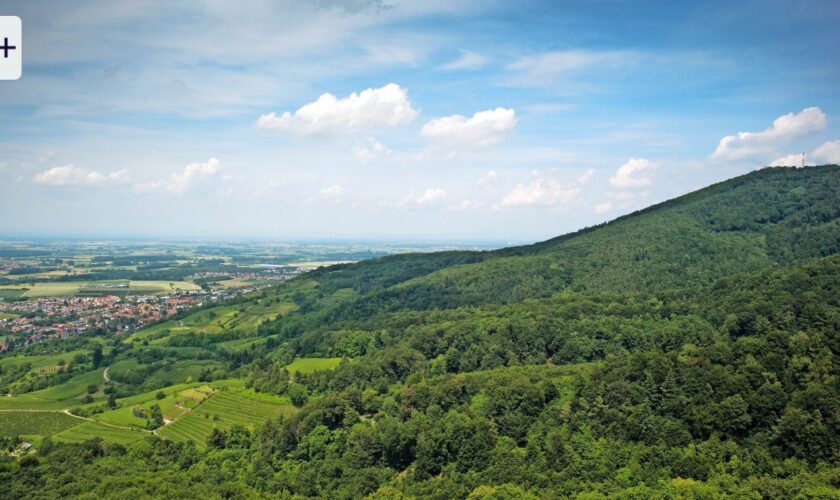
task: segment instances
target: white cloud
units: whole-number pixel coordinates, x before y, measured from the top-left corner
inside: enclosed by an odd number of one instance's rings
[[[587,169],[584,173],[579,176],[577,180],[579,184],[585,184],[591,179],[594,174],[594,169]]]
[[[220,170],[220,164],[218,159],[210,157],[207,162],[201,163],[194,163],[186,165],[181,172],[171,174],[167,180],[155,180],[137,184],[133,187],[133,191],[140,193],[160,190],[163,189],[171,193],[179,195],[186,193],[196,182],[216,176]]]
[[[446,146],[453,147],[482,148],[490,146],[499,142],[515,129],[517,122],[514,109],[497,108],[496,109],[477,112],[469,119],[461,115],[453,115],[431,120],[422,127],[421,134]]]
[[[735,135],[726,136],[722,138],[711,157],[720,160],[738,160],[767,154],[772,152],[777,147],[798,138],[825,128],[827,124],[826,115],[817,107],[804,108],[799,114],[789,113],[775,119],[770,127],[760,132],[740,132]]]
[[[560,204],[564,205],[569,204],[575,199],[581,190],[579,186],[573,185],[566,185],[552,178],[540,178],[526,184],[519,184],[507,195],[501,200],[500,207],[539,206],[552,206]]]
[[[498,173],[494,170],[490,170],[480,179],[479,179],[477,183],[479,187],[491,186],[497,184],[499,177]]]
[[[636,159],[631,159],[627,162],[618,168],[615,175],[609,181],[611,186],[621,189],[631,189],[649,186],[653,183],[650,178],[644,175],[645,171],[655,170],[658,166],[647,159],[641,158]]]
[[[608,201],[596,205],[594,212],[597,214],[601,214],[605,213],[609,211],[613,208],[613,206],[612,202]]]
[[[417,197],[416,203],[420,205],[434,203],[439,201],[446,197],[447,193],[442,189],[438,187],[434,187],[432,188],[428,188],[418,199]]]
[[[372,137],[368,137],[364,144],[354,147],[354,152],[359,159],[365,162],[389,156],[392,154],[392,150]]]
[[[543,87],[555,84],[557,79],[575,71],[594,66],[603,65],[613,66],[631,59],[630,54],[615,52],[598,52],[574,50],[549,52],[533,56],[524,57],[505,67],[513,75],[505,82],[510,85]]]
[[[380,88],[370,88],[340,99],[329,93],[322,94],[315,102],[304,105],[292,114],[287,111],[278,116],[275,112],[262,115],[257,121],[256,126],[261,129],[281,131],[290,131],[306,135],[337,134],[362,130],[383,126],[391,127],[408,124],[420,113],[412,105],[407,96],[407,90],[394,83],[390,83]]]
[[[128,171],[124,170],[115,171],[107,174],[92,170],[77,167],[71,164],[63,166],[55,167],[47,170],[36,175],[33,179],[35,183],[52,186],[89,186],[111,184],[123,182],[127,179]]]
[[[188,190],[195,181],[215,175],[219,171],[220,167],[218,159],[214,158],[210,158],[206,163],[194,163],[187,165],[181,173],[172,174],[165,188],[171,192],[177,194],[182,194]]]
[[[828,164],[840,164],[840,140],[826,142],[814,150],[811,156],[817,161]]]
[[[487,64],[489,60],[486,57],[471,51],[465,50],[460,50],[461,54],[459,58],[438,67],[439,70],[449,71],[460,70],[475,70],[480,68]]]
[[[337,198],[343,195],[345,191],[341,185],[336,184],[326,187],[321,190],[321,195],[326,198]]]
[[[482,202],[468,200],[464,200],[459,203],[449,206],[447,210],[454,211],[459,211],[476,210],[481,208],[484,206]]]
[[[802,166],[802,154],[790,154],[776,159],[770,162],[769,166],[773,167],[786,166]],[[805,165],[810,167],[814,163],[808,160],[808,156],[806,153]]]
[[[825,164],[840,164],[840,140],[826,142],[818,147],[810,154],[805,154],[805,166],[813,166],[818,163]],[[780,157],[770,162],[769,166],[773,167],[784,166],[802,166],[802,153],[797,154],[791,154]]]

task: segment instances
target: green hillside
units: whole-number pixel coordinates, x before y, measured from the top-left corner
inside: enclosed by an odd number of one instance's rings
[[[645,209],[605,224],[529,246],[509,248],[493,252],[395,256],[354,265],[330,267],[311,274],[319,283],[320,296],[345,288],[356,291],[352,299],[321,309],[328,320],[365,317],[385,310],[449,308],[467,305],[514,303],[527,298],[549,297],[559,291],[593,292],[616,291],[649,292],[706,285],[723,276],[795,263],[840,252],[840,166],[826,166],[808,169],[778,168],[760,170]]]
[[[189,497],[197,483],[211,497],[349,498],[836,498],[840,483],[840,201],[840,166],[802,169],[776,168],[753,172],[594,227],[536,244],[493,251],[401,255],[317,270],[234,304],[219,306],[111,342],[106,360],[112,380],[104,383],[101,367],[62,379],[53,387],[2,398],[0,406],[18,411],[39,405],[56,413],[72,403],[77,414],[94,421],[74,425],[53,413],[39,432],[56,434],[33,463],[0,462],[0,482],[14,499],[50,490],[57,496],[115,495],[96,486],[101,470],[132,486],[135,496]],[[2,363],[11,388],[24,361]],[[193,394],[203,383],[220,390]]]

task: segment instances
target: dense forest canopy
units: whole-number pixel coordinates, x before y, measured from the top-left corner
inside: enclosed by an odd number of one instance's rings
[[[0,485],[8,498],[100,497],[463,498],[837,498],[840,485],[840,337],[840,166],[764,169],[689,194],[598,226],[529,246],[490,251],[399,255],[318,269],[247,300],[266,303],[287,296],[295,307],[252,328],[163,337],[157,350],[137,344],[115,344],[101,364],[130,359],[141,367],[161,366],[171,359],[212,357],[215,365],[200,375],[207,380],[236,378],[258,395],[287,398],[297,410],[252,427],[217,428],[204,443],[182,443],[150,436],[127,446],[99,439],[68,445],[44,439],[36,453],[0,462]],[[293,370],[293,360],[343,358],[329,369]],[[149,371],[134,370],[125,387],[142,386]],[[251,338],[248,349],[232,350],[225,342]],[[0,382],[18,376],[0,372]]]

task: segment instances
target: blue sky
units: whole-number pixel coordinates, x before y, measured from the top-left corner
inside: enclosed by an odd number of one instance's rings
[[[807,164],[840,163],[840,29],[840,3],[835,1],[645,2],[337,1],[315,2],[3,2],[0,14],[21,16],[24,29],[24,76],[17,82],[0,81],[0,235],[63,234],[221,238],[317,239],[376,238],[389,239],[534,241],[578,229],[767,165],[797,163],[805,151]]]

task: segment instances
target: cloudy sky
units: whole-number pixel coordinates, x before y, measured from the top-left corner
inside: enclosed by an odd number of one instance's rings
[[[0,13],[23,18],[23,79],[0,84],[0,235],[62,234],[220,238],[329,239],[353,238],[534,241],[600,222],[768,164],[806,164],[840,162],[840,1],[689,2],[386,0],[130,2],[3,1]]]

